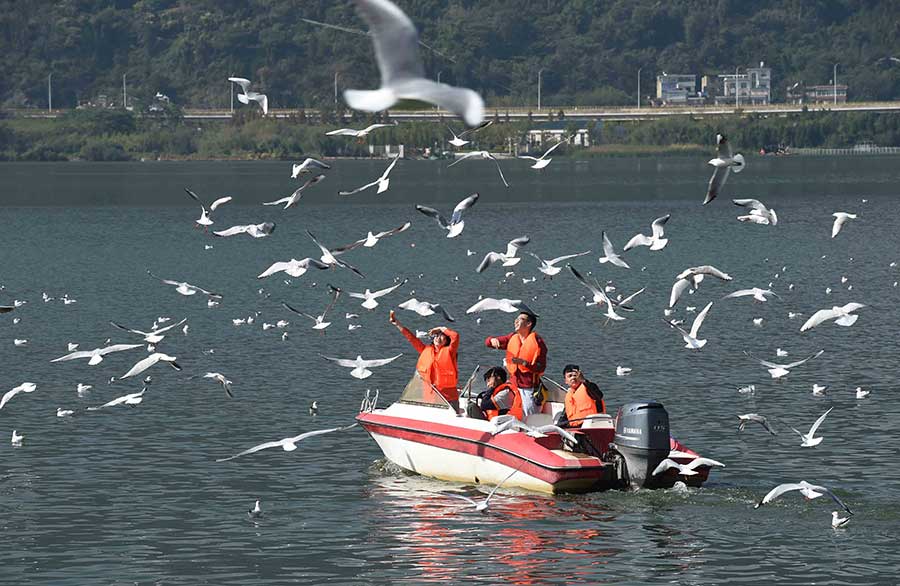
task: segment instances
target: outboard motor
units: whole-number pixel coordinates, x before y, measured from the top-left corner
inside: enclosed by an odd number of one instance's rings
[[[628,483],[633,487],[653,487],[656,481],[650,474],[670,453],[670,436],[668,415],[662,404],[655,402],[639,402],[622,405],[617,412],[614,443],[610,446],[624,457]]]

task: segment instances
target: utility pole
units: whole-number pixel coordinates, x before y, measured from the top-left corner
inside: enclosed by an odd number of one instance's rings
[[[740,86],[739,82],[738,73],[740,66],[735,67],[735,83],[736,105],[736,109],[739,109],[739,96]]]
[[[123,109],[127,109],[127,102],[126,79],[126,74],[123,73],[122,79],[123,99]]]
[[[642,67],[639,67],[637,74],[637,108],[640,109],[641,105],[641,75]]]
[[[339,72],[335,71],[334,78],[334,101],[335,109],[337,109],[338,99],[338,80]]]
[[[537,108],[539,112],[541,109],[541,91],[542,73],[544,70],[544,68],[541,68],[538,73],[538,79],[537,102]]]
[[[234,105],[234,83],[230,81],[229,80],[230,100],[230,112],[233,117]],[[231,77],[234,77],[233,73]]]
[[[838,63],[835,63],[833,67],[833,92],[834,104],[837,105],[837,81],[836,74]]]
[[[48,113],[52,113],[52,71],[48,76]]]

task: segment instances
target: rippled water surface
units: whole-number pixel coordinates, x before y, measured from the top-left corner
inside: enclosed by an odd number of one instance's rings
[[[743,174],[732,176],[721,199],[701,207],[709,170],[704,161],[678,158],[577,161],[559,159],[539,174],[520,161],[501,162],[513,188],[503,190],[492,164],[402,161],[393,172],[389,192],[340,198],[335,193],[373,180],[386,161],[336,161],[332,172],[291,210],[258,205],[292,192],[289,163],[4,164],[0,196],[0,305],[28,302],[0,318],[0,393],[31,380],[38,391],[16,396],[0,411],[0,584],[374,584],[481,583],[894,584],[898,554],[898,324],[900,240],[896,227],[900,159],[894,158],[751,158]],[[406,474],[385,462],[376,444],[360,428],[305,440],[294,453],[272,449],[224,463],[214,462],[259,443],[352,422],[366,388],[380,388],[382,406],[396,398],[415,364],[412,349],[387,323],[387,310],[412,296],[446,305],[462,335],[460,373],[502,358],[482,346],[485,336],[510,332],[512,315],[488,312],[480,324],[464,312],[481,295],[525,299],[540,315],[539,329],[550,348],[548,376],[559,379],[564,363],[577,362],[603,389],[611,409],[629,400],[658,399],[667,407],[674,435],[694,450],[725,463],[701,489],[604,493],[556,497],[502,490],[485,516],[433,492],[450,489],[474,496],[480,487],[448,484]],[[75,341],[83,349],[141,340],[109,325],[110,320],[147,331],[158,316],[188,318],[189,332],[174,329],[158,347],[179,359],[181,373],[158,364],[142,405],[88,412],[84,409],[140,389],[140,381],[106,382],[125,373],[145,351],[112,354],[96,367],[81,361],[49,363]],[[475,274],[481,255],[524,233],[532,237],[527,249],[545,258],[592,249],[572,264],[627,293],[646,287],[626,321],[606,325],[597,310],[583,307],[585,290],[567,272],[545,281],[528,255],[507,278],[500,266]],[[715,302],[700,333],[710,342],[699,352],[686,351],[679,335],[661,322],[675,273],[697,264],[713,264],[735,277],[730,284],[709,279],[680,302],[673,318],[693,320],[685,308]],[[273,261],[319,255],[305,229],[333,247],[410,221],[410,231],[342,257],[366,274],[365,281],[344,270],[255,279]],[[316,315],[328,304],[327,282],[355,291],[388,287],[398,275],[410,281],[370,313],[349,298],[340,299],[324,336],[280,306],[280,301]],[[277,229],[269,239],[218,239],[191,227],[200,210],[182,191],[188,186],[209,201],[226,194],[236,199],[212,213],[217,227],[274,220]],[[808,502],[795,493],[755,511],[752,505],[777,483],[804,480],[831,487],[856,513],[846,528],[832,531],[828,497]],[[669,245],[659,253],[637,248],[624,255],[632,270],[598,264],[602,229],[617,247],[666,213]],[[481,194],[459,239],[447,240],[436,224],[413,210],[414,202],[449,210],[475,190]],[[853,328],[828,323],[801,335],[800,326],[815,310],[854,301],[866,304]],[[757,197],[778,210],[778,227],[741,224],[729,197]],[[363,382],[318,355],[384,357],[405,354]],[[220,306],[209,309],[203,296],[186,297],[146,275],[146,270],[224,294]],[[777,383],[744,350],[767,360],[790,362],[822,349],[826,352]],[[790,426],[804,430],[830,406],[819,447],[804,450]],[[751,412],[767,415],[780,433],[772,437],[756,425],[739,434],[736,415]],[[773,289],[780,297],[763,304],[721,296],[753,286]],[[220,370],[235,382],[233,401],[213,382],[188,376]],[[858,213],[837,238],[829,238],[834,211]],[[400,311],[404,324],[424,330],[440,322]],[[265,516],[251,523],[246,512],[258,497]],[[26,435],[21,448],[9,445],[13,428]],[[811,396],[812,383],[829,385],[826,397]],[[634,369],[630,377],[616,377],[617,364]],[[285,329],[261,327],[281,319],[292,322]],[[873,392],[868,399],[855,399],[857,385]],[[58,407],[75,410],[73,417],[56,418]],[[250,317],[254,323],[235,327],[231,319]],[[312,399],[319,402],[319,416],[307,414]],[[81,398],[76,383],[94,386]],[[737,392],[752,383],[755,394]]]

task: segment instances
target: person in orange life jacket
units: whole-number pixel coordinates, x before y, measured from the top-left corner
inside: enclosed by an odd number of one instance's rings
[[[522,420],[522,412],[521,401],[518,391],[511,385],[507,383],[507,372],[501,367],[492,367],[485,372],[484,377],[486,389],[477,395],[474,401],[469,403],[468,416],[474,418],[490,420],[496,416],[509,414]]]
[[[600,413],[607,413],[602,391],[592,382],[585,379],[578,365],[569,364],[564,367],[563,374],[566,385],[569,387],[564,400],[565,406],[565,417],[560,421],[559,426],[580,427],[586,417]]]
[[[428,333],[432,339],[432,345],[427,345],[420,340],[408,329],[401,325],[392,309],[389,318],[391,323],[396,326],[419,353],[419,358],[416,365],[417,370],[425,382],[433,386],[458,413],[459,409],[458,378],[457,356],[460,338],[458,332],[446,327],[434,327]]]
[[[536,412],[538,407],[534,401],[532,393],[540,383],[540,377],[546,368],[547,348],[542,338],[533,330],[537,322],[537,316],[528,312],[520,312],[514,320],[515,331],[508,335],[486,338],[485,345],[493,348],[506,350],[505,365],[512,378],[511,383],[519,390],[523,408],[523,417]]]

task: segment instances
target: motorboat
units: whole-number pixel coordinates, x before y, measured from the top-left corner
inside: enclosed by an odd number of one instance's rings
[[[382,409],[366,401],[356,419],[377,443],[388,460],[405,470],[445,481],[515,487],[548,494],[582,493],[612,489],[672,487],[678,480],[690,486],[699,486],[708,479],[709,465],[697,466],[686,474],[675,467],[653,474],[666,457],[685,466],[700,456],[670,437],[668,415],[661,403],[649,401],[630,403],[621,407],[615,416],[596,414],[584,420],[581,426],[561,430],[553,425],[556,415],[564,410],[564,392],[560,389],[548,391],[540,412],[526,416],[525,425],[501,430],[501,416],[489,421],[467,416],[465,389],[461,394],[461,408],[458,412],[432,387],[415,374],[397,401]]]

